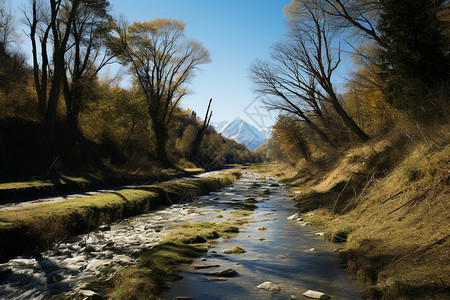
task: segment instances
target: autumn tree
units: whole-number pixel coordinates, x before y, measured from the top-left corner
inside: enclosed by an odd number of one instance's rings
[[[96,86],[92,84],[96,79],[98,74],[102,68],[111,63],[114,56],[106,46],[109,39],[109,35],[113,28],[113,22],[112,17],[108,14],[109,1],[105,0],[81,0],[72,20],[71,29],[66,58],[66,71],[63,80],[64,85],[63,90],[66,107],[66,118],[68,125],[73,128],[77,128],[80,113],[84,106],[87,98],[92,97],[93,92],[90,88]]]
[[[12,36],[14,32],[13,24],[13,16],[9,13],[8,12],[6,8],[5,2],[4,0],[0,0],[0,53],[4,53],[6,51],[7,47],[11,40]]]
[[[285,115],[278,116],[276,124],[274,126],[274,136],[276,137],[276,141],[280,148],[282,152],[284,152],[286,156],[291,158],[291,160],[296,161],[302,157],[308,162],[312,162],[312,156],[310,148],[310,143],[306,139],[304,134],[302,131],[302,123],[297,119]]]
[[[173,19],[158,19],[148,22],[136,22],[127,28],[120,30],[121,57],[125,63],[129,64],[132,73],[139,84],[145,96],[148,110],[156,140],[156,154],[162,165],[173,166],[168,157],[166,149],[168,138],[168,128],[174,111],[187,91],[185,84],[192,78],[195,72],[201,64],[209,63],[210,59],[208,51],[198,42],[186,38],[184,34],[185,26],[183,22]]]

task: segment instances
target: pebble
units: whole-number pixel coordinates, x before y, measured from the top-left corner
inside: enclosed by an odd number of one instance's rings
[[[300,214],[296,213],[292,215],[287,218],[287,220],[294,220],[299,218],[299,215]]]
[[[310,298],[317,299],[322,299],[320,300],[326,299],[330,299],[330,296],[329,296],[324,293],[317,291],[311,290],[309,290],[305,292],[304,291],[303,296]]]
[[[257,286],[258,289],[263,289],[271,291],[279,291],[281,288],[277,285],[269,281],[267,281]]]

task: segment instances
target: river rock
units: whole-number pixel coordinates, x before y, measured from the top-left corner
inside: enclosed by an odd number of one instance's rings
[[[206,269],[220,267],[220,265],[198,265],[192,264],[191,267],[195,269]]]
[[[207,259],[205,258],[200,258],[200,261],[207,261]]]
[[[316,236],[323,236],[324,234],[324,232],[320,232],[316,233]]]
[[[108,225],[103,225],[99,227],[99,230],[102,231],[110,231],[111,229],[112,228]]]
[[[264,289],[270,291],[279,291],[281,288],[277,285],[269,281],[267,281],[257,286],[258,289]]]
[[[287,218],[287,220],[297,220],[299,217],[299,213],[296,213],[292,215]]]
[[[230,227],[224,230],[224,232],[229,233],[238,233],[240,232],[239,228],[232,226],[230,226]]]
[[[208,278],[207,281],[228,281],[228,279],[226,278],[219,277],[217,278]]]
[[[227,254],[241,254],[247,252],[244,249],[238,246],[235,246],[235,247],[228,249],[224,250],[223,252]]]
[[[238,275],[238,272],[232,269],[221,270],[223,271],[221,271],[208,273],[204,273],[202,274],[210,276],[225,277],[234,277]]]
[[[322,299],[320,300],[326,299],[330,299],[330,296],[329,296],[324,293],[317,291],[311,290],[309,290],[305,292],[304,291],[303,296],[310,298],[317,299]]]
[[[280,185],[281,184],[273,183],[269,185],[272,187],[279,187]]]
[[[84,297],[84,299],[95,300],[100,300],[104,298],[99,294],[91,290],[80,290],[79,292],[82,297]]]

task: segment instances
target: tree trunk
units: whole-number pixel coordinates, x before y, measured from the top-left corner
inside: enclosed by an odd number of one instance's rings
[[[170,168],[174,168],[175,167],[173,163],[169,160],[166,147],[168,140],[168,134],[167,129],[164,125],[159,122],[158,118],[152,118],[152,120],[153,130],[155,135],[156,149],[156,153],[158,161],[160,162],[162,166]]]
[[[208,127],[212,116],[212,111],[210,114],[210,110],[212,99],[212,97],[209,101],[209,102],[202,127],[198,130],[197,134],[190,148],[190,151],[188,157],[188,161],[189,161],[193,162],[199,152],[201,143],[205,132],[207,128]]]
[[[334,108],[341,118],[344,123],[360,140],[364,142],[368,141],[371,138],[361,130],[354,121],[347,113],[342,107],[338,100],[335,96],[330,97],[332,98],[332,103]]]

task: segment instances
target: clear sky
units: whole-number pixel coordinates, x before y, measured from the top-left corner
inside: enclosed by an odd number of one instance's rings
[[[167,0],[135,0],[131,1],[119,0],[110,0],[115,16],[123,15],[130,23],[134,21],[147,21],[157,18],[176,18],[187,23],[186,32],[187,37],[200,41],[206,49],[210,51],[212,62],[201,67],[202,69],[190,83],[188,88],[193,92],[184,98],[181,106],[191,108],[203,117],[207,107],[208,100],[213,97],[213,122],[233,119],[239,117],[260,126],[271,122],[267,116],[250,117],[244,111],[247,107],[247,112],[255,113],[255,96],[252,91],[252,86],[249,76],[249,67],[252,61],[258,58],[267,57],[271,46],[282,39],[285,31],[286,18],[283,13],[284,4],[288,4],[290,0]]]

